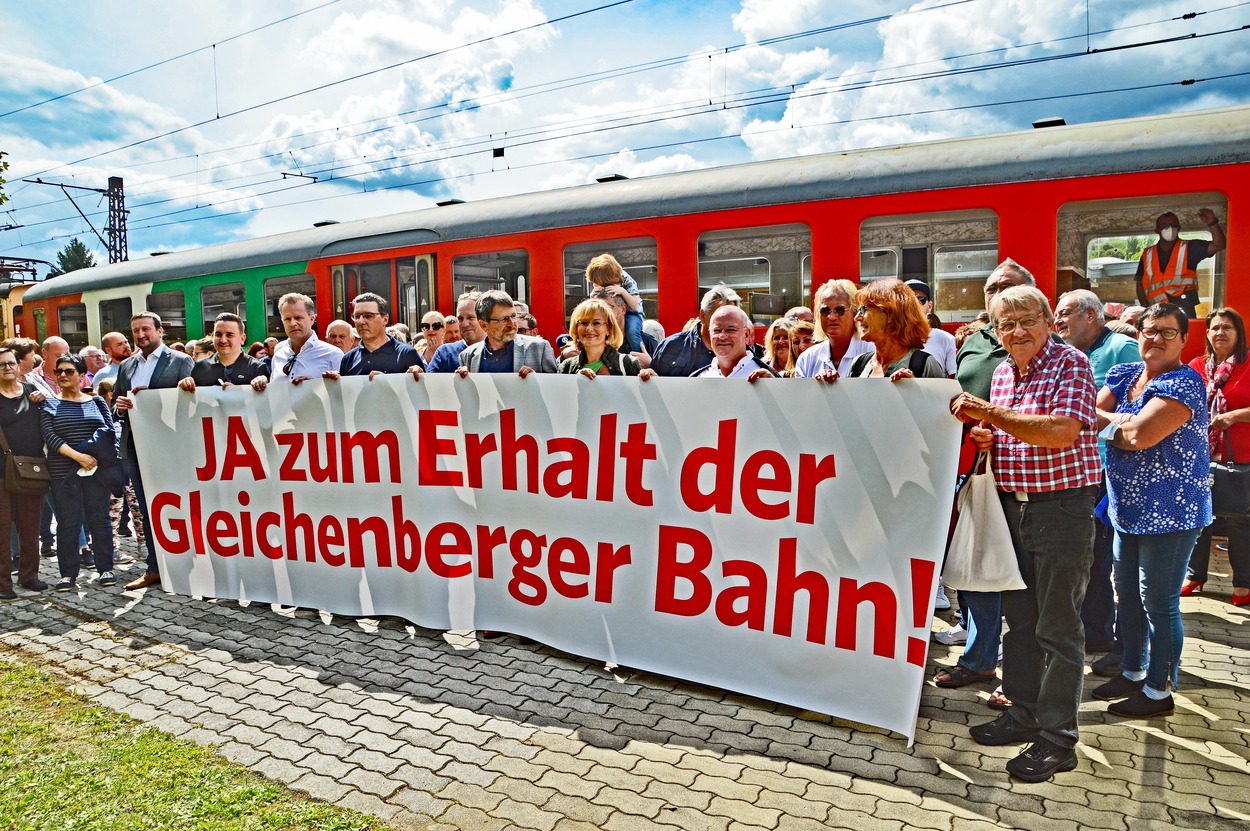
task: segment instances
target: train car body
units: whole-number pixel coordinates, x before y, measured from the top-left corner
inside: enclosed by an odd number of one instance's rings
[[[429,208],[91,268],[50,279],[26,292],[17,325],[35,338],[57,333],[79,347],[111,330],[128,331],[130,314],[148,308],[163,315],[169,341],[202,336],[220,311],[238,312],[246,321],[249,341],[282,334],[275,300],[290,290],[315,297],[320,328],[348,314],[352,296],[374,290],[392,302],[392,321],[415,325],[427,310],[452,311],[457,294],[468,288],[502,288],[529,302],[545,337],[561,333],[572,307],[587,295],[584,265],[600,252],[613,252],[640,285],[646,313],[673,333],[696,312],[700,290],[723,281],[741,292],[754,322],[762,327],[794,305],[810,305],[812,287],[833,278],[921,277],[933,286],[938,316],[952,328],[984,308],[980,284],[996,262],[1009,256],[1028,267],[1049,297],[1078,285],[1093,287],[1105,301],[1132,303],[1136,251],[1152,240],[1155,216],[1168,210],[1181,216],[1183,237],[1205,236],[1195,211],[1212,207],[1227,227],[1227,250],[1204,264],[1199,283],[1205,307],[1228,305],[1250,309],[1250,284],[1225,280],[1226,264],[1250,261],[1250,227],[1241,209],[1250,201],[1250,108],[1237,107],[745,164]]]

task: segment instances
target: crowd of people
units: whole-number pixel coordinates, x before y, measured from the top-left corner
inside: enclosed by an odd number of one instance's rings
[[[1164,716],[1172,712],[1183,638],[1178,598],[1205,590],[1213,527],[1208,470],[1210,459],[1250,460],[1250,381],[1246,328],[1237,311],[1219,308],[1206,317],[1206,354],[1187,365],[1181,360],[1192,307],[1151,284],[1172,254],[1151,248],[1143,258],[1148,307],[1129,308],[1112,321],[1095,293],[1081,289],[1061,295],[1053,310],[1026,267],[1007,258],[984,283],[985,312],[951,335],[933,315],[933,293],[923,280],[880,279],[862,285],[836,278],[815,287],[812,308],[794,307],[769,325],[760,345],[737,292],[722,284],[707,290],[690,325],[669,337],[643,319],[637,285],[610,254],[594,258],[586,272],[590,296],[571,313],[568,334],[546,341],[528,307],[499,289],[461,294],[454,315],[424,314],[415,344],[407,327],[392,324],[387,298],[367,292],[352,299],[350,321],[333,320],[318,337],[314,302],[304,294],[285,294],[277,306],[286,338],[246,344],[244,321],[230,313],[218,315],[209,338],[166,346],[161,318],[150,311],[133,316],[130,335],[112,331],[76,354],[61,337],[0,343],[0,430],[7,454],[45,458],[51,478],[48,494],[8,492],[0,500],[0,531],[10,528],[9,562],[0,572],[0,598],[15,598],[12,577],[32,592],[50,588],[38,577],[40,553],[58,559],[57,590],[75,590],[83,567],[95,569],[100,586],[114,583],[114,533],[140,537],[147,553],[146,570],[125,588],[140,589],[161,582],[128,412],[143,389],[251,386],[403,373],[553,373],[619,376],[765,379],[954,378],[962,389],[950,409],[965,425],[966,442],[991,458],[1025,590],[958,593],[960,624],[935,636],[964,650],[955,665],[938,669],[933,682],[946,689],[997,681],[1001,645],[1002,685],[989,700],[1003,714],[970,730],[980,744],[1030,743],[1006,768],[1018,778],[1040,782],[1074,766],[1086,652],[1105,652],[1092,671],[1109,679],[1092,692],[1120,717]],[[1250,604],[1250,517],[1225,519],[1236,606]],[[1163,288],[1193,291],[1181,282],[1194,256],[1222,247],[1223,233],[1211,245],[1177,249],[1181,264]],[[940,586],[934,605],[950,604]]]

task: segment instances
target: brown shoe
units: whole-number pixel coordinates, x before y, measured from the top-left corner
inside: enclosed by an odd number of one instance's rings
[[[123,586],[125,590],[138,590],[161,583],[161,577],[159,573],[150,572],[146,572],[139,577]]]

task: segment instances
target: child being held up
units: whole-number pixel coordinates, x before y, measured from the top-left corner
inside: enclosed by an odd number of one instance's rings
[[[642,347],[643,316],[640,292],[635,281],[621,266],[613,255],[605,253],[591,260],[586,269],[586,278],[593,285],[601,289],[604,293],[618,295],[624,299],[626,306],[624,340],[625,353],[641,351]]]

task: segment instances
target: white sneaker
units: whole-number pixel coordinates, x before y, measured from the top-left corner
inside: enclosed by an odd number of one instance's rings
[[[955,626],[936,633],[933,636],[938,643],[949,646],[962,645],[967,642],[968,634],[962,625],[956,624]]]
[[[105,571],[99,575],[98,582],[100,586],[110,586],[114,585],[116,581],[114,571]]]
[[[934,604],[934,609],[938,611],[944,611],[951,609],[951,603],[946,594],[943,585],[938,583]]]

